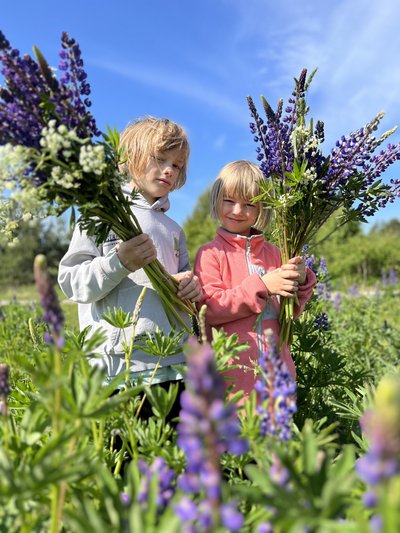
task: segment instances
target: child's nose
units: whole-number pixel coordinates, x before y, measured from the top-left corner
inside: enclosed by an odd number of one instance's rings
[[[242,209],[242,207],[240,203],[236,202],[237,203],[234,203],[233,207],[233,211],[236,215],[237,214],[241,213]]]
[[[173,167],[171,163],[167,162],[166,162],[164,166],[163,171],[167,174],[172,174],[173,172]]]

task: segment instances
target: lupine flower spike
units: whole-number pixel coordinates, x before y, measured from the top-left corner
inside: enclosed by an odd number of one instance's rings
[[[187,357],[188,370],[186,380],[186,389],[181,396],[181,404],[180,421],[177,428],[179,447],[184,451],[187,465],[185,473],[178,479],[178,487],[186,493],[202,499],[199,504],[185,496],[175,508],[184,525],[183,531],[211,531],[221,522],[228,531],[239,531],[244,519],[237,510],[234,502],[221,505],[221,477],[220,458],[222,453],[241,454],[247,450],[248,443],[240,437],[240,428],[234,404],[224,405],[225,386],[223,376],[218,373],[213,352],[209,344],[197,344],[193,339],[189,345]]]
[[[369,448],[366,454],[360,457],[356,463],[356,471],[360,479],[366,483],[367,489],[363,497],[364,506],[369,509],[385,509],[385,504],[379,507],[381,499],[387,498],[389,494],[395,495],[397,485],[396,480],[400,472],[400,377],[396,375],[388,375],[381,379],[375,392],[375,406],[365,412],[360,421],[362,431],[369,441]],[[382,517],[379,513],[372,516],[370,524],[372,531],[382,531]],[[399,501],[393,500],[393,504],[398,507]],[[390,485],[393,479],[394,484]],[[379,524],[380,528],[376,529]]]
[[[39,293],[41,303],[43,310],[43,319],[47,324],[49,328],[49,333],[46,332],[44,337],[45,341],[51,344],[56,344],[60,349],[63,345],[64,340],[61,334],[64,317],[55,291],[54,284],[47,269],[47,263],[45,255],[36,255],[34,262],[34,276],[37,289]]]
[[[0,415],[7,415],[8,409],[8,396],[10,392],[9,375],[9,365],[1,363],[0,366]]]
[[[265,337],[264,348],[258,360],[261,371],[261,376],[255,385],[255,389],[259,395],[260,401],[257,409],[261,418],[260,430],[263,435],[270,435],[279,439],[279,440],[286,441],[290,439],[292,418],[297,409],[296,402],[296,384],[289,372],[286,364],[280,356],[279,352],[273,338],[271,330],[266,330],[264,337]]]

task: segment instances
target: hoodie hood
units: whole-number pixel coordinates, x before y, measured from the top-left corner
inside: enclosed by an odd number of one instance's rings
[[[152,204],[149,203],[137,189],[135,189],[137,196],[133,201],[135,206],[142,209],[148,209],[156,211],[160,211],[165,212],[169,210],[170,206],[169,196],[167,195],[159,198]],[[122,186],[122,190],[127,196],[131,196],[134,189],[133,186],[127,183]]]

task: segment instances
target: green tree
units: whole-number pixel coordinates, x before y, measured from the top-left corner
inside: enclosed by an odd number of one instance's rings
[[[65,222],[61,219],[57,219],[53,221],[32,221],[23,223],[20,230],[18,241],[12,245],[4,241],[0,241],[0,255],[1,259],[0,280],[0,286],[4,287],[9,285],[18,286],[33,283],[33,261],[35,256],[41,253],[46,255],[48,262],[50,272],[55,276],[58,268],[58,263],[68,247],[69,237]]]
[[[319,244],[317,244],[314,250],[317,256],[324,256],[327,261],[330,274],[344,285],[348,285],[356,281],[366,284],[372,284],[379,280],[383,272],[388,272],[392,267],[398,275],[400,271],[400,221],[392,220],[387,223],[376,225],[367,233],[362,232],[360,223],[352,228],[344,227]],[[323,240],[324,234],[321,230],[321,235]],[[324,232],[330,228],[323,228]]]
[[[199,247],[214,238],[218,223],[211,218],[210,211],[210,188],[208,188],[200,196],[197,201],[197,203],[191,216],[184,222],[183,227],[186,237],[190,260],[192,265],[193,265],[194,258]]]

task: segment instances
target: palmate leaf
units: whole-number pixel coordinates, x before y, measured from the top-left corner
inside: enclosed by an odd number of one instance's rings
[[[102,318],[108,322],[111,325],[116,328],[123,329],[129,327],[132,323],[132,317],[130,313],[125,311],[120,307],[118,308],[114,307],[112,310],[110,309],[102,315]]]
[[[185,331],[183,330],[176,332],[173,328],[167,335],[162,331],[157,328],[155,332],[151,334],[147,331],[147,338],[143,341],[145,342],[139,346],[141,350],[151,355],[163,358],[178,354],[182,352],[182,341]]]

